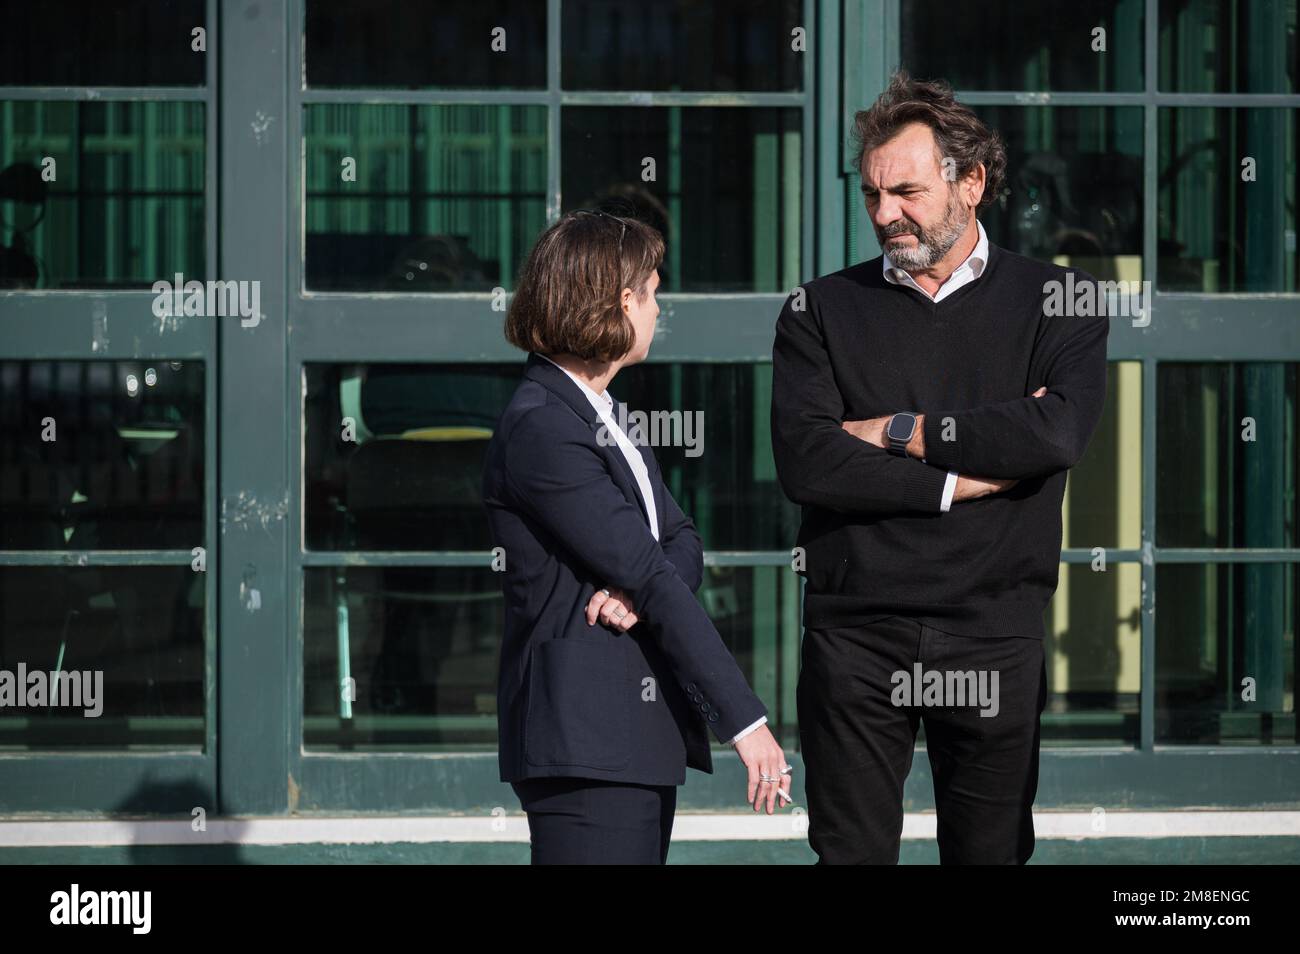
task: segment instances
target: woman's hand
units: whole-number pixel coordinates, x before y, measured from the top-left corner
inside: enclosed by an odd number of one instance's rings
[[[630,601],[622,591],[617,588],[606,588],[595,593],[589,602],[586,611],[588,625],[594,625],[597,618],[611,628],[625,632],[639,621]]]
[[[784,803],[777,805],[778,789],[785,797],[783,802],[792,803],[790,796],[791,775],[782,773],[782,769],[788,767],[782,748],[776,741],[767,725],[763,724],[739,740],[735,745],[736,750],[748,770],[748,800],[757,812],[761,803],[767,801],[767,814],[773,814],[774,807],[784,807]],[[779,782],[764,780],[763,776],[773,779],[779,779]]]

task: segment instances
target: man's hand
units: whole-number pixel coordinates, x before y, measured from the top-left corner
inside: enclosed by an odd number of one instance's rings
[[[1018,479],[978,478],[959,474],[954,490],[953,502],[975,499],[1008,489],[1018,483]]]
[[[625,632],[639,620],[630,601],[620,589],[610,587],[608,597],[604,590],[597,591],[589,601],[586,611],[588,625],[594,625],[597,618],[611,628]]]
[[[883,434],[889,416],[862,420],[849,420],[842,422],[842,428],[854,436],[870,444],[880,447],[888,446]]]
[[[975,499],[1009,489],[1017,483],[1019,479],[978,478],[959,474],[956,485],[954,489],[953,502]],[[1038,399],[1047,393],[1047,387],[1040,387],[1031,396]]]

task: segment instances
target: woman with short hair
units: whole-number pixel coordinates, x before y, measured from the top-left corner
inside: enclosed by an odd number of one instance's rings
[[[703,577],[700,535],[666,489],[655,455],[620,429],[609,384],[621,368],[646,359],[659,310],[655,297],[665,247],[658,231],[636,220],[585,210],[567,214],[542,234],[524,265],[506,319],[506,338],[529,354],[522,380],[500,420],[488,448],[483,487],[494,543],[504,558],[505,629],[497,687],[501,781],[510,782],[529,818],[532,863],[665,863],[677,797],[687,767],[712,772],[707,730],[735,748],[748,770],[747,802],[772,814],[779,797],[789,803],[789,765],[765,723],[767,713],[694,595]]]

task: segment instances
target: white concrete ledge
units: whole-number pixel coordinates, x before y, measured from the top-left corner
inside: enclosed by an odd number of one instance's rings
[[[527,818],[516,809],[513,813],[478,816],[311,816],[208,819],[206,831],[193,831],[188,821],[128,820],[0,820],[0,847],[35,847],[234,844],[255,845],[415,843],[528,842]],[[1300,837],[1300,811],[1198,811],[1112,812],[1099,817],[1083,812],[1035,812],[1036,838],[1072,840],[1111,838],[1264,837]],[[806,840],[807,816],[788,812],[779,815],[680,813],[675,818],[673,841]],[[906,840],[933,840],[937,827],[934,813],[906,814],[902,838]]]

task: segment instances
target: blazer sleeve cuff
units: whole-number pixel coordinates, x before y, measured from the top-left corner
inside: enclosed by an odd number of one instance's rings
[[[767,716],[762,716],[740,732],[733,738],[729,744],[733,746],[741,739],[755,731],[762,725],[767,722]]]

